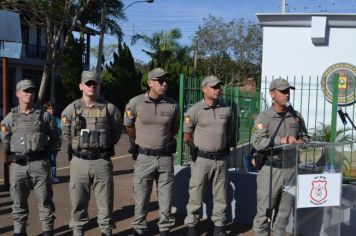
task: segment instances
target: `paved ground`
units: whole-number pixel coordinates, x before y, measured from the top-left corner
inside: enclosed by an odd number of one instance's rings
[[[127,152],[128,146],[128,140],[126,135],[123,135],[120,141],[116,147],[116,155],[113,159],[115,188],[114,209],[113,219],[116,224],[116,229],[114,229],[113,234],[119,236],[124,236],[131,235],[132,231],[130,223],[133,217],[134,205],[134,201],[132,193],[133,167],[133,161]],[[57,159],[58,175],[61,183],[53,185],[54,195],[54,200],[56,208],[55,235],[67,236],[72,234],[68,226],[70,218],[70,202],[68,190],[69,174],[68,162],[64,154],[60,152]],[[8,192],[3,188],[3,167],[1,163],[0,174],[0,235],[7,236],[12,235],[11,204],[11,199]],[[30,213],[27,230],[28,235],[40,235],[41,229],[35,196],[32,192],[29,198]],[[148,215],[148,220],[149,230],[146,235],[159,235],[157,224],[158,220],[158,204],[155,190],[153,190],[150,205],[150,211]],[[101,235],[96,222],[96,208],[94,195],[93,195],[88,209],[89,213],[90,219],[85,235]],[[252,231],[250,226],[232,224],[228,226],[229,235],[236,235],[249,236],[253,235]],[[176,215],[176,224],[172,231],[172,235],[186,235],[186,231],[183,222],[184,216]],[[200,231],[201,235],[211,235],[212,228],[210,220],[203,220],[200,225]]]

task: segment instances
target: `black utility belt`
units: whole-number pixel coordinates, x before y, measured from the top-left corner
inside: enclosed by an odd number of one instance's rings
[[[32,152],[34,153],[24,154],[13,154],[9,155],[8,159],[10,163],[15,163],[21,165],[25,165],[30,162],[39,160],[43,160],[44,158],[44,152]]]
[[[212,152],[211,152],[199,150],[197,152],[197,156],[200,157],[213,160],[219,160],[224,159],[227,155],[225,149],[224,151]]]
[[[88,160],[94,160],[103,159],[107,160],[110,159],[112,153],[107,150],[88,151],[87,150],[83,151],[73,150],[73,155],[81,159]]]
[[[272,161],[272,165],[271,162],[268,160],[266,160],[264,164],[264,165],[269,166],[271,166],[275,168],[282,168],[283,166],[283,162],[278,160],[276,160]]]
[[[156,149],[145,148],[138,146],[138,150],[137,150],[139,154],[149,155],[154,156],[171,156],[172,154],[173,153],[166,150],[168,149],[164,148]]]

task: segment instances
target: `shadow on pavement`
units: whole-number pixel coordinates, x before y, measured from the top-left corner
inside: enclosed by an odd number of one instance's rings
[[[8,232],[13,231],[13,226],[11,225],[12,226],[8,226],[0,228],[0,235]]]
[[[113,176],[124,175],[132,174],[134,171],[133,169],[130,169],[126,170],[118,170],[113,172]],[[62,176],[57,176],[60,181],[59,184],[64,183],[69,183],[70,177],[69,175],[60,175]]]

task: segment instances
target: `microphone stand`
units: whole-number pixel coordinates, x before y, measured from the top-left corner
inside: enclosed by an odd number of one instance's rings
[[[352,120],[350,118],[348,114],[349,113],[344,112],[345,117],[346,117],[351,124],[354,129],[355,131],[356,129],[356,127]]]
[[[284,112],[280,121],[275,131],[271,137],[269,145],[270,154],[269,159],[270,165],[269,192],[269,200],[268,207],[266,210],[266,216],[268,220],[268,236],[272,235],[271,234],[272,222],[272,211],[273,213],[272,204],[272,187],[273,167],[273,163],[272,165],[273,159],[273,154],[274,144],[274,140],[282,124],[285,119],[286,115],[288,111]]]

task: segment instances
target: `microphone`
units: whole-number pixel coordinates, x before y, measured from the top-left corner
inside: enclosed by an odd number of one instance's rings
[[[347,122],[345,118],[345,114],[339,106],[337,113],[338,112],[340,118],[344,126],[345,124],[346,126]]]
[[[298,117],[295,110],[293,109],[292,105],[288,102],[287,101],[286,106],[287,110],[290,112],[294,119],[298,118]]]

